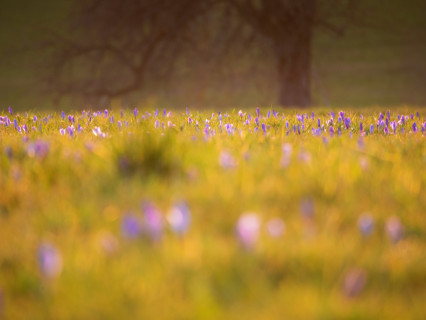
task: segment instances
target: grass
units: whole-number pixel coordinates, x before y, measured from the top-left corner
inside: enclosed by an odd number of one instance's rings
[[[379,110],[347,111],[344,118],[351,118],[351,126],[346,130],[335,109],[334,136],[329,135],[329,110],[315,110],[315,119],[304,119],[305,130],[298,134],[291,127],[303,124],[291,110],[267,117],[267,109],[260,110],[259,127],[255,122],[255,109],[241,116],[235,111],[222,114],[221,128],[218,113],[189,111],[156,116],[154,110],[140,109],[136,118],[132,110],[101,112],[73,112],[74,123],[59,113],[33,112],[15,114],[1,113],[3,123],[11,119],[11,125],[0,124],[0,313],[4,319],[113,319],[124,318],[169,319],[387,319],[423,319],[426,315],[422,302],[426,299],[426,175],[423,169],[426,161],[425,135],[420,131],[424,121],[424,110],[404,109],[391,112],[391,122],[401,113],[410,118],[388,134],[377,128]],[[191,222],[186,232],[175,233],[167,221],[171,207],[182,201],[189,207]],[[244,213],[255,213],[261,224],[256,242],[256,228],[246,227],[254,240],[250,245],[236,235],[236,226]],[[146,216],[150,202],[165,225],[161,238],[152,238]],[[277,217],[285,224],[284,232],[273,238],[267,231],[268,221]],[[359,219],[364,212],[373,220],[373,231],[360,230]],[[130,216],[137,228],[133,238],[124,223]],[[60,135],[60,129],[66,129],[72,124],[82,132]],[[19,127],[27,125],[27,133],[19,133],[12,122],[15,118]],[[317,128],[317,118],[325,128],[313,136],[311,128]],[[204,133],[206,118],[215,135]],[[390,231],[391,217],[396,218],[395,234]],[[97,126],[106,137],[92,133]],[[365,127],[362,134],[358,128],[361,121]],[[418,132],[413,132],[413,121],[418,125]],[[372,123],[375,131],[368,133]],[[287,136],[286,120],[290,128]]]

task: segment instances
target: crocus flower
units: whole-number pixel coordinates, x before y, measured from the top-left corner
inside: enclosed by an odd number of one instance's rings
[[[138,109],[135,107],[133,111],[133,114],[135,118],[137,117],[138,113]]]
[[[396,244],[398,242],[402,239],[403,235],[404,232],[403,227],[400,221],[397,217],[394,216],[389,218],[386,222],[385,226],[385,230],[388,235],[388,236],[392,243]]]
[[[260,110],[257,106],[256,111],[257,117],[260,117]]]
[[[267,114],[267,118],[270,118],[271,114],[271,113],[270,109]]]
[[[346,129],[349,129],[351,124],[351,119],[349,118],[345,118],[344,120],[344,124]]]
[[[387,118],[390,119],[390,112],[391,111],[387,110]]]
[[[285,225],[284,221],[280,218],[271,218],[267,223],[266,227],[269,235],[274,238],[277,238],[283,235],[285,231]]]
[[[119,246],[119,244],[117,238],[112,234],[108,232],[102,232],[100,235],[99,240],[99,244],[103,251],[107,254],[112,254],[116,252]]]
[[[59,131],[61,135],[65,135],[65,131],[66,133],[65,129],[61,128],[60,129]]]
[[[49,151],[49,144],[46,142],[40,140],[32,143],[30,143],[28,144],[27,151],[29,157],[36,157],[40,159],[42,159],[46,157]]]
[[[162,237],[163,231],[163,218],[161,213],[153,203],[147,202],[142,203],[142,209],[144,214],[145,222],[145,226],[147,227],[147,231],[152,241],[160,241]]]
[[[41,272],[45,277],[50,278],[55,278],[61,273],[63,264],[62,262],[62,258],[60,253],[53,244],[48,243],[44,243],[39,246],[37,255],[38,257],[38,262],[39,268]]]
[[[352,268],[345,273],[344,278],[343,287],[343,291],[346,296],[351,298],[361,294],[364,289],[367,280],[366,273],[363,269],[357,268]]]
[[[374,221],[372,217],[369,213],[363,213],[358,219],[358,226],[360,231],[362,235],[367,236],[371,235],[372,231],[373,233],[374,225]]]
[[[412,129],[415,134],[418,130],[416,123],[414,122],[412,126]]]
[[[9,106],[8,109],[9,114],[12,115],[13,113],[11,106]]]
[[[101,131],[100,127],[95,127],[92,131],[93,134],[98,137],[105,138],[106,136],[106,134]]]
[[[236,166],[236,161],[229,152],[225,151],[221,151],[220,155],[219,156],[219,163],[221,166],[222,167],[226,169],[235,168]]]
[[[330,136],[333,136],[334,134],[334,129],[331,125],[329,128],[329,132]]]
[[[373,134],[374,130],[374,126],[373,123],[370,127],[370,134]]]
[[[314,207],[314,203],[312,199],[310,198],[306,198],[301,201],[301,207],[300,205],[301,213],[302,217],[306,219],[313,219],[315,210]]]
[[[186,233],[190,225],[191,219],[190,211],[186,203],[184,202],[179,202],[172,207],[167,217],[167,221],[168,221],[172,230],[176,233],[180,235],[182,235]]]
[[[262,130],[265,135],[267,131],[266,129],[266,126],[263,122],[262,124]]]
[[[123,218],[121,226],[121,230],[124,237],[127,238],[137,238],[141,233],[141,225],[139,220],[137,216],[133,214],[126,214]]]
[[[253,213],[243,213],[240,217],[236,225],[236,232],[238,239],[240,243],[245,249],[252,250],[255,246],[258,240],[260,231],[261,223],[260,219],[257,214]]]
[[[292,145],[288,143],[284,143],[282,147],[283,154],[281,160],[281,166],[285,168],[286,167],[290,164],[291,157],[292,151]]]
[[[159,120],[156,120],[154,126],[155,128],[159,128],[160,125]]]

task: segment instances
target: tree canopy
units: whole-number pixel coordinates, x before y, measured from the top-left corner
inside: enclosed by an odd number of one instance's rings
[[[141,90],[148,82],[159,82],[170,80],[181,60],[191,67],[191,62],[196,60],[205,63],[220,63],[226,60],[230,53],[237,54],[255,45],[268,52],[267,59],[273,59],[276,66],[277,81],[279,85],[278,105],[308,107],[311,102],[311,44],[314,28],[318,27],[342,35],[346,24],[355,21],[359,12],[358,1],[320,0],[181,0],[77,0],[70,16],[69,25],[71,37],[54,36],[50,43],[52,49],[51,70],[47,78],[48,86],[60,95],[78,95],[88,99],[103,97],[111,98],[123,96],[133,91]]]

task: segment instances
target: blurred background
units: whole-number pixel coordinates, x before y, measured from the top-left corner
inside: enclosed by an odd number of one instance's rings
[[[0,12],[0,109],[4,110],[11,105],[15,110],[38,109],[73,109],[86,107],[157,106],[172,108],[195,107],[199,108],[267,106],[281,104],[279,73],[272,41],[248,19],[238,18],[224,7],[215,6],[216,1],[205,1],[205,5],[194,9],[194,16],[187,16],[188,23],[175,41],[156,47],[157,54],[143,71],[143,82],[123,88],[119,86],[132,78],[114,59],[101,54],[79,61],[65,67],[66,61],[81,43],[92,44],[103,37],[130,62],[138,49],[133,46],[142,27],[145,33],[139,37],[145,45],[154,33],[158,22],[145,17],[148,25],[138,24],[143,16],[134,18],[137,25],[123,25],[124,21],[131,21],[126,10],[113,7],[113,1],[79,1],[57,0],[32,1],[26,0],[3,0]],[[405,105],[426,106],[426,0],[417,0],[357,1],[356,7],[351,7],[351,1],[328,1],[328,9],[323,11],[323,1],[317,0],[316,13],[328,13],[330,26],[312,24],[312,33],[308,84],[311,94],[307,106],[362,107],[381,105],[388,107]],[[158,10],[167,11],[171,1],[157,1]],[[127,0],[122,2],[131,11],[137,1]],[[247,9],[247,1],[231,1]],[[113,95],[103,88],[118,86]],[[345,13],[336,3],[349,4]],[[175,30],[173,23],[166,15],[163,21],[169,21],[171,30]],[[108,16],[108,8],[115,10],[116,16]],[[135,29],[135,37],[122,39]],[[254,8],[261,7],[262,1],[254,1]],[[173,62],[169,68],[160,69],[169,61]],[[188,44],[183,48],[177,47],[188,39]],[[235,32],[225,36],[223,30]],[[186,1],[190,9],[194,1]],[[142,46],[141,52],[146,52],[147,48]],[[156,1],[144,1],[148,5]],[[229,21],[222,17],[229,15]],[[223,45],[227,41],[233,44]]]

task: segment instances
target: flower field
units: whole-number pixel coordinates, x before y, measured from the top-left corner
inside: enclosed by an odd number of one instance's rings
[[[310,111],[259,109],[219,112],[142,109],[63,112],[15,112],[10,108],[0,113],[0,319],[426,319],[426,130],[425,109],[377,110],[319,110]]]

